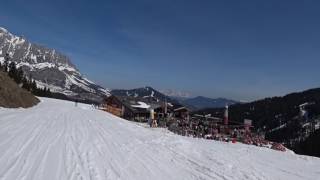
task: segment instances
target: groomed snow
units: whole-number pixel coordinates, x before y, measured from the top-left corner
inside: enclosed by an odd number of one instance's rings
[[[190,179],[225,180],[264,179],[275,180],[280,179],[285,180],[320,180],[320,159],[275,151],[269,149],[252,146],[219,142],[185,137],[175,135],[163,129],[153,129],[118,118],[105,112],[93,109],[87,105],[80,104],[76,108],[72,102],[41,98],[41,103],[35,107],[28,109],[6,109],[0,108],[0,180],[70,180],[77,179],[87,180],[96,179],[105,180],[109,179],[138,180],[186,180]]]

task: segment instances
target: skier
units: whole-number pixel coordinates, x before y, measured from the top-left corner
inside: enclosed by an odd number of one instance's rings
[[[152,119],[150,118],[148,119],[148,123],[151,129],[152,126]]]

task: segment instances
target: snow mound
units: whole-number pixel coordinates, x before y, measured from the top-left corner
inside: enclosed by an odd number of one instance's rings
[[[220,180],[242,180],[246,179],[265,180],[287,179],[294,180],[317,180],[320,176],[320,159],[306,156],[301,156],[290,153],[285,153],[243,144],[235,144],[184,137],[173,134],[163,129],[154,129],[143,127],[138,124],[121,119],[103,111],[97,110],[88,105],[80,104],[76,107],[73,102],[41,98],[41,104],[29,109],[0,109],[0,179],[7,180],[15,180],[19,179],[30,180],[71,180],[75,179],[94,180],[116,179],[131,180],[189,180],[200,179],[211,180],[215,179]]]

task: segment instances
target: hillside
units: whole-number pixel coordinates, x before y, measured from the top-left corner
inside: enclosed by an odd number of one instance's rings
[[[319,176],[320,159],[311,157],[295,155],[289,152],[284,153],[265,148],[199,139],[179,136],[162,129],[156,129],[146,128],[141,125],[121,119],[102,111],[94,109],[90,106],[79,104],[75,108],[74,103],[60,100],[41,98],[41,104],[29,109],[0,109],[0,165],[0,178],[7,180],[15,179],[36,180],[71,179],[96,180],[108,179],[155,180],[161,180],[166,179],[171,180],[192,180],[196,179],[211,180],[249,180],[272,180],[276,179],[281,180],[316,180]]]
[[[16,62],[17,67],[21,67],[26,75],[36,80],[38,86],[43,88],[44,87],[50,88],[52,92],[62,93],[70,97],[81,99],[86,99],[96,101],[100,101],[104,97],[109,95],[109,91],[96,84],[84,77],[73,63],[69,57],[53,49],[30,42],[26,38],[14,35],[7,30],[0,27],[0,62],[2,63],[6,60]]]
[[[0,71],[0,107],[12,108],[16,108],[20,107],[27,108],[36,105],[39,101],[38,99],[29,92],[19,87],[12,79],[8,77],[7,73]]]
[[[299,139],[303,139],[305,135],[303,125],[307,121],[305,117],[300,117],[301,114],[299,106],[306,103],[311,104],[305,107],[305,109],[308,113],[308,121],[318,121],[320,113],[320,88],[312,89],[301,92],[288,94],[282,97],[276,97],[268,98],[249,103],[233,105],[229,107],[229,118],[233,121],[243,122],[244,119],[252,119],[255,129],[266,133],[266,139],[274,141],[284,143],[291,148],[295,149],[295,145]],[[223,117],[224,108],[214,108],[200,111],[198,113],[216,114],[215,116]]]
[[[290,120],[292,120],[299,115],[299,105],[308,102],[314,103],[312,106],[308,107],[310,117],[316,116],[320,114],[320,88],[315,88],[317,89],[312,89],[301,92],[288,94],[282,97],[277,97],[267,98],[249,103],[243,104],[239,104],[233,105],[229,107],[229,117],[234,120],[239,122],[246,118],[254,120],[254,125],[258,128],[266,126],[266,130],[270,130],[275,128],[279,126],[280,120],[282,124],[283,124]],[[200,112],[206,113],[210,113],[223,114],[224,108],[212,108],[210,109],[206,109]]]

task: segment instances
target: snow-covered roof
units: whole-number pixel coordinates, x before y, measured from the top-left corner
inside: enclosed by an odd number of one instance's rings
[[[138,101],[140,102],[136,102],[140,105],[131,105],[132,107],[139,108],[147,109],[150,108],[150,105],[149,105],[144,102]]]

